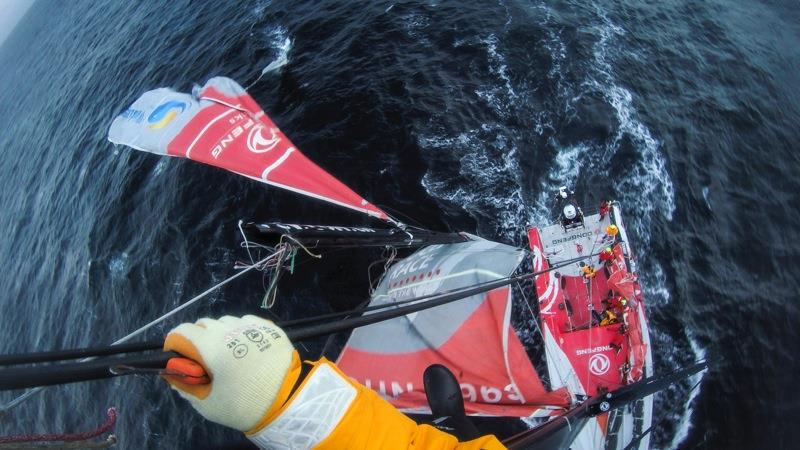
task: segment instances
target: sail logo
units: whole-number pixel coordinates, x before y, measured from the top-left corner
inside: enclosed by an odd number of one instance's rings
[[[121,117],[133,121],[137,123],[141,123],[144,119],[144,114],[141,110],[137,110],[132,108],[129,108],[119,115]]]
[[[612,347],[608,345],[603,345],[605,346],[597,346],[593,348],[580,349],[576,350],[576,356],[578,356],[607,351],[611,350],[613,348]]]
[[[281,139],[276,133],[277,129],[272,128],[268,130],[271,134],[269,138],[263,136],[262,131],[266,128],[262,125],[257,126],[252,128],[249,133],[247,139],[247,145],[249,150],[254,153],[266,153],[273,149],[277,146]]]
[[[171,122],[189,106],[186,103],[178,101],[169,101],[156,107],[147,119],[149,128],[156,130],[163,128]]]
[[[593,355],[589,360],[589,369],[591,373],[598,376],[606,374],[609,370],[611,365],[610,359],[605,354],[599,353]]]

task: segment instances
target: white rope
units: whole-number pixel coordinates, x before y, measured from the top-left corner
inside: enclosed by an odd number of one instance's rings
[[[247,267],[234,275],[213,286],[205,291],[154,320],[115,341],[110,345],[116,345],[126,342],[135,337],[140,335],[149,329],[191,306],[211,293],[252,270],[260,267],[275,256],[271,255],[256,263]],[[29,390],[0,408],[0,413],[3,413],[20,404],[35,394],[43,390],[45,387],[38,387]],[[96,358],[82,358],[81,362],[91,361]]]
[[[134,331],[112,343],[112,345],[123,343],[141,334],[156,325],[160,323],[197,302],[205,297],[209,294],[254,269],[259,268],[275,255],[271,255],[244,269],[232,276],[215,285],[186,302],[182,304],[165,314]]]
[[[243,220],[240,219],[237,225],[241,235],[243,239],[243,245],[245,248],[247,252],[251,264],[255,263],[254,262],[252,255],[250,251],[250,245],[247,239],[247,237],[245,233],[242,228]]]
[[[397,255],[397,248],[392,246],[386,246],[382,252],[382,259],[371,263],[367,270],[368,280],[370,288],[370,297],[374,297],[377,288],[383,280],[388,272],[388,270],[395,260]],[[371,271],[373,266],[382,261],[385,263],[381,274],[374,284],[372,280]],[[390,254],[385,257],[387,250]]]

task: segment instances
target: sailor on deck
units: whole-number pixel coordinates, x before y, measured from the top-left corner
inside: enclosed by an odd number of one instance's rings
[[[602,319],[600,323],[600,326],[604,326],[609,325],[616,323],[617,323],[617,317],[610,309],[606,309],[603,313]]]
[[[506,448],[493,436],[486,436],[461,443],[453,436],[428,425],[419,425],[396,409],[376,393],[348,377],[329,361],[302,362],[284,331],[272,322],[253,316],[236,317],[226,316],[218,320],[203,318],[194,323],[185,323],[172,330],[165,339],[164,350],[175,351],[196,362],[210,378],[210,383],[200,383],[195,378],[163,375],[172,387],[208,420],[242,431],[261,449],[432,449],[489,450]]]
[[[610,205],[608,201],[604,200],[605,201],[602,201],[599,207],[599,217],[601,221],[603,220],[605,216],[609,213],[610,209]]]
[[[579,264],[581,272],[584,278],[588,280],[589,279],[593,278],[596,276],[596,272],[592,266],[590,265],[585,264],[584,262],[580,262]]]
[[[625,342],[627,335],[627,327],[623,324],[621,324],[617,331],[612,338],[612,340],[609,344],[610,347],[614,349],[617,354],[621,351]]]
[[[613,295],[601,302],[608,306],[606,307],[619,315],[624,314],[627,309],[627,301],[624,297],[617,295]]]
[[[614,255],[613,252],[612,247],[609,246],[600,251],[598,258],[601,263],[607,264],[612,260]]]
[[[611,224],[606,227],[606,236],[612,238],[612,240],[615,239],[619,231],[618,227],[615,224]]]

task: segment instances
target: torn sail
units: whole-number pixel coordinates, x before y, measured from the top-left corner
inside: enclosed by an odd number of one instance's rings
[[[233,80],[223,77],[211,78],[202,88],[197,87],[191,95],[163,88],[146,92],[130,107],[119,115],[111,125],[108,138],[112,142],[152,153],[186,158],[228,170],[255,180],[352,209],[394,223],[388,215],[364,199],[302,154],[261,109],[252,97]]]
[[[525,417],[546,406],[568,407],[570,398],[565,389],[549,393],[544,387],[511,324],[511,287],[503,287],[456,302],[355,330],[336,363],[345,373],[381,393],[396,406],[408,410],[423,410],[427,407],[422,380],[424,369],[434,363],[445,365],[455,374],[462,388],[467,412],[504,416]],[[370,305],[385,304],[476,285],[508,277],[517,269],[525,254],[523,250],[486,240],[479,239],[472,242],[427,246],[390,268],[374,294]]]

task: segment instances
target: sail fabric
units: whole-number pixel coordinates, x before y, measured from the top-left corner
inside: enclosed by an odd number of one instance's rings
[[[396,406],[408,411],[424,411],[427,407],[422,378],[424,370],[431,364],[442,364],[453,372],[461,385],[467,411],[476,414],[525,417],[546,406],[567,407],[570,395],[564,390],[553,392],[546,391],[510,322],[512,301],[510,287],[503,287],[455,302],[358,329],[353,332],[337,362],[345,373],[377,391]],[[508,277],[515,271],[524,256],[523,250],[477,238],[473,242],[427,246],[391,267],[377,288],[370,304],[379,305],[471,286]]]
[[[394,223],[384,212],[364,199],[302,154],[261,109],[252,97],[231,78],[216,77],[209,80],[203,87],[195,88],[192,94],[179,93],[167,88],[154,89],[145,93],[113,121],[108,137],[111,142],[126,145],[136,149],[158,154],[186,158],[228,170],[255,180],[352,209]]]

